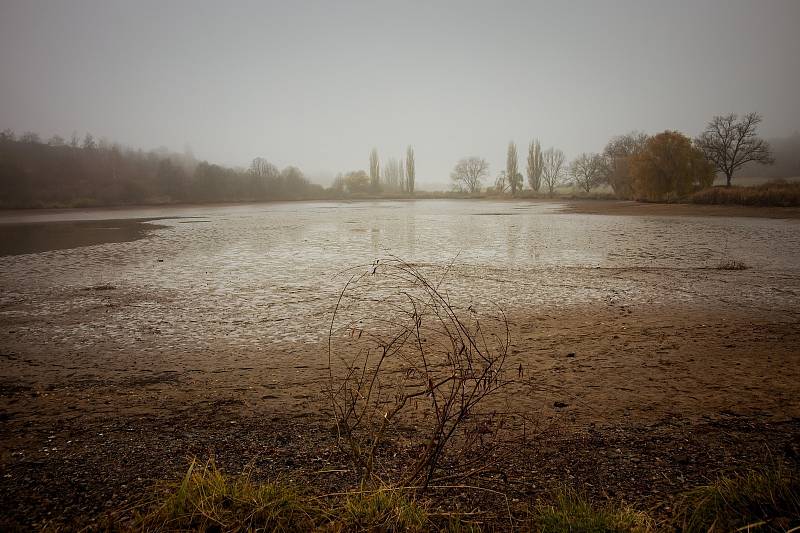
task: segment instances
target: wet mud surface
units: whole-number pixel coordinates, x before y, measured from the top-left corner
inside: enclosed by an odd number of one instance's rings
[[[91,246],[99,244],[129,242],[144,238],[161,226],[144,224],[148,219],[124,220],[74,221],[15,223],[0,223],[0,257],[21,255]]]
[[[676,204],[650,203],[631,201],[603,200],[578,200],[566,201],[563,210],[568,213],[628,216],[676,216],[729,217],[753,217],[779,219],[800,219],[800,208],[794,207],[770,207],[754,206],[690,204],[686,203]]]
[[[800,433],[800,234],[797,221],[739,218],[594,216],[561,213],[551,204],[429,201],[339,204],[306,203],[204,208],[145,216],[166,217],[142,239],[0,258],[0,501],[7,523],[40,524],[50,519],[84,523],[135,498],[158,480],[183,471],[188,456],[216,455],[222,467],[233,472],[251,461],[265,477],[279,474],[336,490],[350,486],[351,478],[317,473],[327,468],[347,469],[337,449],[325,400],[327,326],[338,294],[353,268],[395,254],[438,276],[455,257],[441,285],[458,308],[485,311],[499,305],[508,315],[511,338],[510,363],[525,372],[505,394],[541,424],[530,445],[507,465],[503,483],[520,498],[532,498],[558,481],[581,482],[589,490],[649,505],[732,466],[761,463],[776,455],[795,461]],[[726,258],[743,262],[750,268],[732,272],[716,268]]]

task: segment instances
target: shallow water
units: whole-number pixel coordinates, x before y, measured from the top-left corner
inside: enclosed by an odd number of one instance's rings
[[[195,349],[226,343],[247,348],[270,341],[318,340],[326,335],[326,320],[347,277],[346,269],[391,256],[435,267],[454,262],[443,287],[463,303],[482,305],[492,301],[506,309],[527,311],[553,307],[588,305],[684,304],[784,312],[796,317],[800,283],[800,225],[796,221],[750,218],[692,217],[646,217],[563,214],[554,203],[426,200],[370,202],[303,202],[229,206],[60,211],[13,214],[0,217],[0,223],[12,223],[164,217],[150,235],[138,240],[0,258],[0,338],[25,343],[26,337],[80,350],[101,343],[123,347],[147,340],[163,347]],[[741,261],[752,268],[742,271],[721,271],[714,268],[725,260]],[[84,290],[110,284],[114,290]]]

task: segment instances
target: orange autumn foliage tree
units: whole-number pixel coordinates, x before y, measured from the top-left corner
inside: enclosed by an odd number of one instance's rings
[[[715,175],[714,167],[707,160],[701,151],[694,147],[691,140],[679,132],[666,131],[648,139],[643,150],[633,156],[631,162],[631,171],[634,195],[637,200],[654,201],[666,201],[685,197],[697,189],[710,186],[713,182]]]

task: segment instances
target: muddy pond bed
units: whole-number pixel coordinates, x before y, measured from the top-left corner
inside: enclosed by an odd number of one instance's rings
[[[347,475],[318,474],[326,469],[347,470],[346,462],[337,449],[325,397],[327,335],[332,309],[351,274],[373,268],[376,260],[399,256],[437,279],[457,310],[483,312],[500,307],[508,317],[510,337],[509,365],[524,367],[525,386],[509,391],[517,405],[541,423],[533,445],[507,463],[503,479],[488,480],[520,499],[535,498],[557,482],[574,483],[597,497],[618,497],[647,507],[731,467],[764,463],[776,457],[796,464],[800,427],[800,227],[798,219],[664,214],[584,214],[555,202],[424,200],[418,201],[314,202],[4,213],[0,218],[0,505],[4,509],[2,525],[87,524],[109,510],[124,507],[159,479],[181,474],[189,456],[216,456],[220,466],[235,473],[251,462],[265,478],[276,474],[336,491],[353,483]]]

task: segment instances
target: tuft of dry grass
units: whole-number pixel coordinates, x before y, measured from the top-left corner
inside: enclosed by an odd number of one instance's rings
[[[237,477],[224,476],[212,459],[203,464],[193,460],[181,482],[170,486],[166,497],[147,514],[139,516],[133,528],[138,531],[220,531],[231,532],[261,530],[281,532],[307,531],[316,527],[316,521],[322,512],[291,487],[277,483],[254,483],[247,472]]]
[[[183,478],[164,487],[156,501],[143,512],[139,512],[131,523],[120,522],[121,516],[112,517],[103,529],[111,531],[160,532],[248,532],[252,531],[297,532],[306,531],[343,532],[377,531],[384,532],[418,532],[437,531],[456,532],[479,531],[477,527],[461,520],[458,514],[450,514],[445,522],[429,515],[426,504],[414,499],[414,491],[390,487],[322,496],[305,494],[286,484],[273,482],[259,483],[253,481],[247,471],[237,476],[229,476],[220,471],[213,460],[203,463],[193,460]]]
[[[123,522],[120,513],[100,528],[107,531],[168,532],[320,531],[337,533],[363,531],[396,532],[480,532],[482,523],[465,520],[468,515],[431,509],[429,501],[416,499],[416,492],[407,488],[384,486],[371,490],[361,490],[318,496],[306,494],[282,483],[255,483],[247,472],[237,476],[224,475],[211,460],[202,464],[193,460],[182,481],[171,483],[146,513],[137,515],[133,522]],[[534,505],[522,504],[512,520],[520,526],[519,530],[558,533],[649,533],[658,531],[705,532],[752,531],[800,531],[800,476],[797,471],[788,471],[779,465],[722,476],[709,485],[695,488],[678,497],[672,516],[658,523],[648,514],[622,503],[611,500],[595,504],[572,487],[555,490],[547,500]],[[490,521],[483,524],[491,530],[509,525]]]
[[[369,531],[398,532],[402,531],[415,532],[428,531],[432,529],[426,510],[418,503],[407,498],[403,491],[384,488],[373,491],[365,492],[354,492],[346,497],[343,504],[335,513],[336,517],[329,527],[338,531]]]
[[[533,530],[545,533],[572,533],[576,532],[589,533],[647,533],[655,531],[655,521],[646,514],[625,505],[609,502],[602,506],[593,506],[588,500],[573,489],[565,488],[554,492],[551,504],[540,504],[534,509],[532,523]]]
[[[800,476],[795,472],[789,472],[779,465],[719,477],[709,485],[698,487],[684,494],[678,502],[674,518],[674,526],[681,531],[688,533],[702,532],[753,531],[800,531]]]

